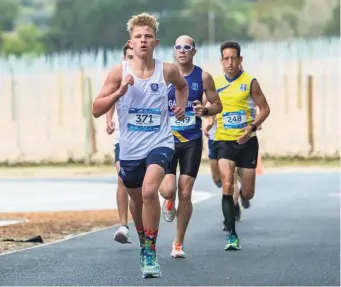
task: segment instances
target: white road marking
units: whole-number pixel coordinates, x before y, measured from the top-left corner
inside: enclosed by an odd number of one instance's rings
[[[1,199],[0,206],[1,213],[16,212],[31,212],[54,211],[68,211],[91,210],[108,210],[117,209],[116,196],[117,185],[113,183],[71,182],[6,182],[0,183],[0,190],[5,192],[0,192]],[[76,235],[67,236],[63,239],[22,249],[2,253],[0,256],[45,246],[55,244],[92,233],[109,229],[119,225],[115,225]],[[197,204],[214,196],[215,194],[200,190],[193,190],[192,199],[193,204]],[[163,202],[163,199],[160,195],[160,206]]]
[[[3,226],[11,225],[14,224],[27,222],[27,220],[25,219],[0,219],[0,227]]]
[[[341,197],[341,193],[332,193],[327,196],[331,197]]]
[[[0,213],[18,212],[69,211],[92,210],[108,210],[117,209],[116,196],[117,185],[113,183],[75,182],[8,182],[0,183],[0,190],[5,192],[0,192],[1,199],[0,202]],[[193,191],[192,198],[192,203],[198,203],[211,197],[213,195],[207,192],[206,191]],[[160,201],[163,201],[160,195]]]

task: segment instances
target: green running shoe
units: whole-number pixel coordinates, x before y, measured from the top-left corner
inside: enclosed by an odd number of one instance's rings
[[[144,249],[145,251],[144,246],[142,249],[140,246],[140,268],[141,272],[143,272],[144,264]]]
[[[156,253],[154,252],[145,252],[144,255],[144,260],[142,272],[142,278],[150,278],[161,277],[162,273],[161,272],[160,266],[156,258]]]
[[[239,244],[239,238],[235,235],[233,235],[229,234],[227,240],[227,244],[225,246],[225,250],[240,250],[241,248]]]

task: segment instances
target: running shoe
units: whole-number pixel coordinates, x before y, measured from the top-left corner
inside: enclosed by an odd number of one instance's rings
[[[173,243],[172,248],[171,256],[175,258],[186,258],[186,254],[183,249],[183,245],[180,243]]]
[[[171,222],[175,219],[176,215],[176,213],[175,202],[170,200],[164,200],[164,202],[162,208],[162,213],[163,217],[166,222]]]
[[[114,233],[114,240],[118,242],[123,244],[130,243],[131,243],[131,239],[129,229],[125,226],[121,225],[118,230]]]
[[[161,272],[160,266],[156,258],[156,253],[154,252],[146,252],[145,250],[144,255],[144,259],[142,271],[142,278],[152,278],[161,277],[162,273]]]
[[[225,250],[240,250],[241,248],[239,244],[239,239],[236,235],[230,234],[229,234],[227,238],[227,244],[225,246]]]

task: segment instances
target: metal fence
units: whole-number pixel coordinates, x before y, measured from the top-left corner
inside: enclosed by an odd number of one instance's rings
[[[11,58],[6,60],[0,60],[0,162],[12,162],[23,161],[38,162],[45,161],[60,162],[95,158],[101,160],[112,154],[114,138],[106,134],[105,118],[93,119],[91,113],[92,101],[97,94],[110,68],[121,61],[123,53],[119,50],[102,52],[77,54],[61,54],[29,60]],[[339,154],[340,124],[340,38],[331,39],[297,40],[287,42],[249,42],[241,43],[244,68],[258,79],[271,107],[271,114],[259,134],[261,153],[273,155],[296,155],[307,156],[312,155],[331,156]],[[198,47],[195,63],[215,75],[221,74],[219,45]],[[165,61],[174,61],[173,49],[158,47],[155,56]]]

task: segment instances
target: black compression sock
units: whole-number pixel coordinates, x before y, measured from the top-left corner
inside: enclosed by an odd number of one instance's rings
[[[222,198],[222,210],[224,218],[224,226],[227,227],[228,227],[228,203],[226,197],[226,195],[223,195]]]
[[[236,207],[232,195],[223,195],[222,202],[223,212],[225,220],[225,225],[228,229],[232,235],[236,235],[237,236],[235,229],[235,225]]]

